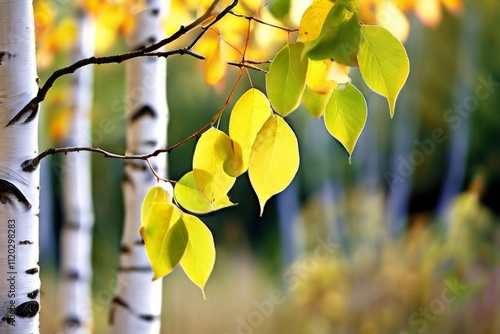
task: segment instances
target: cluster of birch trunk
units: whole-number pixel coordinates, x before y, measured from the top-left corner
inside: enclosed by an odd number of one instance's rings
[[[0,0],[0,333],[38,333],[40,304],[39,251],[39,219],[40,169],[24,170],[21,163],[38,155],[38,110],[31,110],[28,116],[13,124],[9,121],[38,93],[35,51],[34,17],[32,0]],[[61,239],[60,301],[58,321],[61,333],[92,333],[91,264],[91,238],[94,221],[89,153],[65,155],[62,172],[64,224]],[[126,211],[116,291],[111,307],[109,331],[113,333],[160,333],[161,294],[161,280],[152,281],[153,273],[139,234],[141,204],[145,194],[157,181],[145,161],[128,161],[125,165],[125,177],[122,184]],[[166,146],[168,114],[166,99],[166,58],[135,58],[126,63],[126,151],[131,154],[144,154]],[[93,68],[88,66],[75,71],[71,92],[71,118],[66,146],[92,146],[90,139],[93,80]],[[126,43],[131,51],[146,47],[163,38],[161,21],[168,11],[167,1],[149,0],[142,11],[136,14],[136,23]],[[92,56],[94,52],[95,22],[81,7],[76,17],[78,24],[78,36],[73,52],[73,61]],[[162,156],[149,160],[158,175],[166,175],[166,158]]]

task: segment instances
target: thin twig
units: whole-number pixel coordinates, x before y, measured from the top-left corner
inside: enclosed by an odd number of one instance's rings
[[[297,29],[293,29],[280,26],[269,23],[256,18],[252,16],[249,16],[241,14],[231,11],[229,11],[229,14],[233,14],[232,15],[237,17],[244,18],[250,21],[252,20],[264,25],[265,25],[281,30],[285,31],[289,33],[296,32],[299,30]]]
[[[126,160],[144,160],[149,164],[149,159],[157,156],[162,153],[169,153],[190,140],[195,138],[210,127],[221,117],[223,112],[230,102],[232,96],[242,76],[243,71],[242,68],[240,74],[238,77],[229,94],[229,95],[221,109],[213,116],[210,122],[206,124],[186,138],[175,144],[166,148],[158,149],[152,152],[145,154],[129,154],[121,155],[107,151],[98,147],[75,147],[53,148],[48,149],[42,152],[34,158],[26,160],[20,165],[24,172],[31,172],[36,170],[43,158],[53,155],[62,153],[65,154],[73,152],[91,152],[100,154],[107,158]],[[159,177],[150,165],[150,168],[157,178],[170,182],[176,182],[171,180],[166,180]]]

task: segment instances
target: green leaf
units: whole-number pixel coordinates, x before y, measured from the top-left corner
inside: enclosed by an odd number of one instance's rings
[[[156,203],[148,208],[148,212],[143,212],[142,216],[148,217],[142,223],[139,232],[144,241],[147,255],[151,263],[154,274],[153,281],[170,273],[179,262],[185,253],[188,241],[188,233],[185,225],[182,219],[180,210],[172,204],[168,203]]]
[[[214,202],[210,202],[205,196],[198,191],[192,170],[183,176],[176,184],[174,190],[175,199],[183,208],[191,212],[200,214],[212,212],[223,208],[235,205],[235,204],[231,202],[226,194],[222,194],[222,197],[216,198]]]
[[[359,49],[360,39],[360,27],[357,6],[354,1],[341,1],[337,1],[328,14],[323,25],[320,35],[317,39],[311,41],[306,44],[306,51],[309,58],[315,60],[320,60],[329,58],[333,59],[337,63],[349,66],[354,66],[357,64],[356,57]]]
[[[366,102],[361,92],[351,84],[347,83],[338,87],[332,93],[325,109],[324,119],[326,127],[332,136],[338,140],[345,147],[350,157],[357,141],[365,125],[367,117],[367,107]]]
[[[189,239],[185,253],[180,262],[183,269],[190,279],[202,290],[203,298],[206,299],[204,289],[206,283],[213,269],[216,255],[213,237],[211,232],[201,220],[194,216],[187,214],[183,214],[182,217],[189,235]]]
[[[299,167],[299,154],[297,138],[292,130],[282,117],[272,114],[257,135],[250,157],[249,166],[249,176],[252,186],[258,197],[262,215],[265,204],[269,198],[285,189],[293,179]]]
[[[290,9],[290,0],[275,0],[268,6],[269,10],[274,17],[278,19],[282,19],[283,18],[289,13]]]
[[[391,118],[393,117],[398,94],[406,82],[409,72],[409,62],[407,54],[401,42],[388,31],[384,28],[379,26],[369,26],[365,25],[361,27],[361,42],[358,57],[358,61],[361,74],[367,85],[374,91],[387,98],[389,105]]]
[[[305,86],[308,59],[302,55],[304,46],[302,42],[286,44],[276,55],[269,69],[266,79],[267,94],[272,106],[278,113],[284,117],[292,112],[299,106],[301,97],[303,93]]]

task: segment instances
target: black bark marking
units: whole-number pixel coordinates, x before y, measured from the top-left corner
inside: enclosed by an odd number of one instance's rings
[[[5,318],[5,320],[7,323],[7,324],[15,326],[15,317],[11,316],[7,316],[7,317],[2,318],[2,322]]]
[[[121,272],[145,272],[147,273],[152,272],[152,268],[150,267],[146,267],[133,266],[129,267],[120,267],[119,270]]]
[[[142,163],[136,162],[130,160],[125,163],[126,166],[130,166],[132,169],[137,170],[144,171],[148,170],[146,163]]]
[[[130,253],[131,251],[131,249],[126,245],[121,245],[120,252],[123,253]]]
[[[39,293],[39,290],[37,289],[27,294],[28,298],[32,299],[36,299]]]
[[[147,140],[149,141],[144,141],[140,143],[141,146],[145,146],[156,147],[158,145],[158,141],[154,140]]]
[[[35,243],[32,241],[26,240],[24,241],[20,241],[19,244],[22,245],[31,245]]]
[[[131,116],[130,120],[132,123],[136,121],[145,116],[149,116],[155,119],[157,118],[157,114],[156,113],[149,105],[145,105],[137,111]]]
[[[124,300],[119,297],[115,297],[112,301],[113,304],[116,304],[121,306],[127,309],[130,309],[130,307]]]
[[[13,184],[5,180],[0,179],[0,202],[4,204],[8,203],[13,204],[12,196],[16,197],[18,202],[21,202],[25,206],[26,210],[31,209],[31,205],[27,199],[21,191]]]
[[[133,182],[132,181],[131,177],[126,173],[125,173],[122,181],[124,185],[125,184],[128,183],[134,188],[135,188],[135,186]]]
[[[67,230],[71,230],[75,231],[80,230],[81,226],[79,223],[73,222],[67,222],[63,224],[63,228]]]
[[[152,15],[156,16],[159,15],[160,11],[159,9],[152,9],[151,11]]]
[[[7,59],[11,59],[16,57],[16,55],[11,53],[7,51],[0,51],[0,65],[2,65],[2,61],[5,56],[7,56]]]
[[[143,315],[138,315],[138,317],[142,320],[146,321],[151,322],[157,319],[157,316],[153,315],[150,315],[147,314]]]
[[[74,270],[70,270],[72,271],[69,271],[64,274],[64,278],[68,280],[74,281],[78,281],[81,277],[78,271]]]
[[[23,124],[27,124],[33,121],[36,117],[38,113],[39,108],[39,104],[38,103],[34,109],[33,109],[31,113],[23,123]]]
[[[79,317],[75,316],[69,316],[64,319],[64,327],[68,328],[69,329],[76,329],[80,327],[81,327],[82,323]]]
[[[29,301],[20,305],[15,308],[15,315],[20,317],[23,318],[31,318],[35,317],[38,312],[40,308],[39,303],[36,301]]]
[[[157,40],[155,36],[151,36],[148,38],[148,42],[151,44],[154,44],[156,41]]]
[[[32,172],[36,171],[37,168],[39,164],[35,164],[33,159],[27,159],[29,160],[25,160],[21,165],[22,170],[25,172]]]
[[[136,245],[145,245],[144,240],[142,238],[139,240],[137,240],[133,243]]]
[[[18,123],[28,112],[29,114],[26,119],[23,123],[24,124],[28,123],[32,121],[36,118],[39,108],[39,104],[35,97],[35,99],[26,106],[23,110],[16,114],[12,119],[7,125],[7,127]]]
[[[33,275],[38,273],[39,272],[38,268],[33,268],[26,270],[26,272],[25,273],[29,275]]]

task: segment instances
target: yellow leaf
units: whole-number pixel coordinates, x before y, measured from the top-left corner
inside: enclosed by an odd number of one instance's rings
[[[439,0],[419,0],[415,2],[415,11],[420,20],[425,24],[432,27],[436,27],[439,23],[442,15]]]
[[[69,125],[71,112],[67,110],[56,113],[58,114],[50,121],[49,130],[50,137],[58,141],[65,139],[69,131]]]
[[[390,1],[385,1],[377,5],[376,18],[378,24],[379,24],[388,30],[402,42],[406,41],[409,34],[410,26],[408,19],[398,6],[394,2]]]
[[[156,203],[151,206],[149,212],[143,212],[143,216],[148,217],[142,223],[139,232],[144,241],[147,255],[151,263],[154,274],[153,281],[170,273],[179,262],[185,253],[188,241],[188,233],[185,225],[182,219],[180,210],[171,203]]]
[[[235,205],[235,204],[231,202],[226,194],[223,194],[221,198],[217,198],[214,202],[210,202],[198,191],[192,170],[183,176],[176,184],[174,190],[175,199],[183,208],[191,212],[202,214],[215,211],[227,207]]]
[[[205,64],[205,82],[210,85],[214,85],[220,81],[225,75],[226,69],[226,59],[225,55],[221,46],[220,38],[218,38],[215,43],[215,46],[212,53],[206,57]]]
[[[302,17],[299,28],[299,36],[301,41],[305,42],[310,41],[315,39],[319,36],[324,22],[330,10],[333,6],[332,2],[328,0],[320,0],[318,1],[314,1],[310,7],[306,9]]]
[[[143,201],[141,209],[141,221],[145,222],[148,218],[148,216],[151,212],[151,208],[156,204],[160,204],[163,203],[172,204],[172,187],[170,183],[162,183],[152,187],[147,193]]]
[[[293,179],[299,167],[299,156],[298,143],[295,134],[283,118],[275,115],[271,115],[257,135],[256,139],[251,152],[249,164],[249,177],[254,190],[258,197],[262,215],[265,204],[269,198],[285,189]]]
[[[242,150],[243,168],[245,172],[248,168],[248,163],[250,158],[250,154],[252,146],[258,133],[266,121],[272,114],[270,104],[266,96],[260,91],[254,88],[252,88],[244,93],[236,103],[231,113],[229,124],[229,136],[235,141],[240,144]]]
[[[216,255],[213,237],[211,232],[205,224],[201,220],[194,216],[187,214],[182,214],[182,218],[188,231],[189,239],[185,252],[180,262],[181,265],[188,277],[202,290],[203,298],[206,299],[204,289],[204,287],[214,267]]]
[[[213,203],[218,199],[223,197],[232,187],[235,181],[235,177],[239,172],[243,173],[243,165],[241,153],[241,148],[238,143],[234,142],[223,132],[215,128],[211,128],[202,135],[196,146],[193,161],[193,173],[196,183],[198,189],[209,202]]]
[[[306,77],[306,84],[308,88],[314,92],[321,94],[326,94],[331,91],[338,86],[338,83],[328,78],[332,67],[333,62],[331,59],[319,60],[313,60],[309,59]]]

